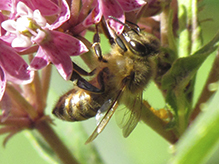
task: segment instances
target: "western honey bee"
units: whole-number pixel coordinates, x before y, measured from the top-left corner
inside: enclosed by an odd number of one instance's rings
[[[123,129],[123,134],[125,138],[130,134],[137,124],[141,116],[142,98],[142,94],[144,89],[153,75],[153,68],[154,58],[159,52],[160,44],[157,38],[140,30],[137,28],[132,28],[125,24],[129,29],[123,32],[120,36],[116,35],[115,40],[110,53],[103,56],[99,55],[99,52],[95,53],[99,56],[100,61],[95,70],[90,73],[85,72],[85,71],[74,63],[74,69],[71,80],[76,84],[73,89],[69,91],[60,98],[52,112],[59,118],[68,121],[78,121],[85,120],[105,111],[106,112],[102,119],[98,124],[92,135],[88,139],[86,143],[93,141],[102,131],[109,121],[119,104],[124,104],[130,113],[126,119]],[[86,81],[82,76],[85,75],[93,75],[90,81]]]

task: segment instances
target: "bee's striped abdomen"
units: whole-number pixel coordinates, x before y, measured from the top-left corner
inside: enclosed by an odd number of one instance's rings
[[[61,97],[60,98],[53,111],[53,115],[54,114],[59,118],[63,120],[70,121],[78,121],[85,120],[87,119],[95,116],[100,106],[97,102],[93,100],[94,96],[91,95],[87,93],[83,90],[79,88],[77,88],[71,90]]]

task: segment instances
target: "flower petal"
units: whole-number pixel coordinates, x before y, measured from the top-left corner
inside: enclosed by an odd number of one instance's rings
[[[31,60],[30,67],[27,69],[32,70],[37,70],[41,69],[49,64],[49,60],[47,56],[47,52],[46,52],[41,48],[43,47],[39,47],[38,51],[37,51],[36,55],[32,61]]]
[[[46,42],[44,42],[41,44],[40,45],[42,49],[45,53],[50,61],[56,66],[59,72],[65,80],[69,79],[73,69],[72,64],[72,62],[70,56],[73,56],[78,55],[84,52],[88,51],[88,50],[84,44],[79,40],[69,35],[56,31],[50,31],[51,36],[51,40]]]
[[[28,64],[25,62],[23,58],[18,55],[13,49],[4,42],[1,39],[0,41],[0,64],[4,70],[7,75],[7,80],[9,80],[15,83],[20,84],[26,84],[32,81],[33,76],[33,72],[27,70]]]
[[[50,0],[14,0],[13,5],[13,6],[11,7],[16,8],[17,4],[20,2],[22,2],[33,11],[37,9],[40,10],[41,14],[45,16],[55,15],[59,13],[60,12],[60,8],[53,2]]]
[[[31,46],[32,44],[32,43],[29,37],[27,37],[23,35],[17,35],[17,36],[12,42],[11,46],[14,47],[19,47],[26,48]]]
[[[115,0],[106,0],[108,1],[103,1],[103,7],[102,5],[103,14],[106,20],[110,16],[112,16],[116,18],[122,22],[125,23],[125,18],[124,13],[119,3]],[[123,25],[120,23],[112,19],[109,20],[109,25],[114,28],[115,32],[116,30],[118,34],[121,34],[123,30]]]
[[[33,14],[33,18],[39,26],[44,27],[46,24],[46,20],[41,14],[39,10],[34,10]]]
[[[4,41],[4,43],[8,45],[9,46],[11,46],[12,43],[15,38],[17,37],[16,34],[11,33],[7,35],[5,35],[0,37],[0,39]],[[13,47],[13,49],[17,52],[21,52],[26,50],[30,47]]]
[[[22,68],[20,65],[20,70],[19,70],[15,72],[17,74],[13,74],[15,73],[9,70],[6,70],[9,72],[6,72],[7,78],[7,80],[17,84],[19,84],[23,85],[31,83],[33,80],[34,75],[34,71],[30,70],[27,70],[28,66],[29,65],[25,65],[24,67],[24,64]],[[13,67],[16,68],[18,67]]]
[[[91,25],[99,23],[101,19],[103,14],[102,13],[101,6],[102,8],[102,3],[99,3],[92,11],[86,18],[83,22],[83,24],[86,28],[87,27]]]
[[[0,68],[0,100],[1,100],[4,94],[6,85],[6,78],[3,70],[1,66]]]
[[[1,23],[1,26],[6,30],[9,32],[14,33],[16,33],[16,22],[13,20],[9,20],[11,19],[7,20]]]
[[[7,31],[3,28],[2,27],[1,25],[0,27],[0,36],[3,36],[6,32]],[[0,25],[4,20],[5,22],[5,17],[1,12],[0,14]]]
[[[1,40],[3,40],[6,45],[6,42],[8,46],[10,46],[13,40],[17,37],[16,34],[10,33],[11,34],[1,36],[0,39]]]
[[[18,15],[20,16],[24,16],[29,15],[27,16],[32,17],[33,12],[26,4],[22,2],[18,2],[16,10]]]
[[[61,76],[66,80],[69,80],[73,70],[73,67],[72,62],[66,62],[65,64],[61,64],[64,62],[62,61],[56,60],[56,58],[51,58],[52,63],[53,62]],[[66,58],[68,58],[67,55]],[[68,59],[67,61],[69,61]]]
[[[146,4],[147,2],[144,0],[117,0],[120,4],[122,7],[124,11],[129,12],[140,8],[141,6]]]
[[[12,3],[11,0],[1,0],[0,3],[0,10],[12,11],[11,10],[12,7],[11,4]]]
[[[31,41],[34,43],[40,44],[45,38],[46,36],[46,32],[39,29],[35,30],[37,31],[37,35],[36,36],[31,38]]]
[[[37,9],[39,9],[42,15],[46,16],[58,14],[60,11],[60,7],[55,4],[55,3],[50,0],[31,0],[33,4],[34,8],[35,6],[34,10]]]
[[[59,27],[70,18],[70,10],[68,5],[66,1],[64,0],[62,0],[62,3],[60,4],[61,8],[60,6],[61,11],[60,11],[58,19],[52,24],[48,27],[50,30],[57,29]]]
[[[70,77],[72,73],[73,69],[72,62],[70,56],[65,53],[62,53],[62,50],[61,50],[53,44],[51,44],[47,43],[49,44],[45,44],[42,46],[43,52],[44,50],[47,55],[47,56],[52,63],[54,64],[61,75],[65,80],[68,80]]]
[[[50,31],[51,36],[50,36],[52,40],[52,44],[54,44],[54,46],[58,48],[61,53],[60,54],[60,55],[65,53],[66,54],[69,56],[74,56],[79,55],[83,53],[88,51],[87,47],[84,44],[84,43],[77,39],[67,34],[61,32],[55,31]],[[53,51],[53,49],[50,49],[50,51]],[[48,49],[47,47],[46,49]]]

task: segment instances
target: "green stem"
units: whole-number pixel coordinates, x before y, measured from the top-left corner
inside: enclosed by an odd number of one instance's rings
[[[70,152],[62,142],[54,131],[48,123],[49,122],[43,121],[38,124],[36,124],[36,128],[46,141],[51,147],[58,156],[63,163],[64,164],[78,164],[77,160],[74,158]]]
[[[45,107],[45,102],[43,98],[45,98],[41,95],[43,95],[42,85],[40,80],[39,73],[38,71],[35,71],[33,83],[34,83],[35,99],[36,99],[35,101],[36,105],[36,109],[39,114],[43,114]]]
[[[19,91],[18,91],[11,85],[7,84],[6,91],[10,98],[14,100],[16,104],[18,104],[20,108],[18,108],[27,113],[28,113],[28,114],[32,121],[33,120],[34,120],[38,118],[38,114],[33,106],[21,95]]]
[[[182,0],[178,1],[178,12],[179,30],[179,41],[178,56],[181,57],[185,57],[190,55],[191,43],[191,33],[190,35],[191,22],[190,15],[191,17],[190,4],[191,4],[190,0]]]
[[[209,85],[213,83],[218,82],[219,78],[219,51],[218,51],[212,67],[212,68],[210,72],[207,80],[201,94],[199,98],[191,115],[190,121],[193,121],[201,111],[201,104],[205,103],[215,92],[217,90],[213,91],[209,90]]]
[[[19,127],[23,127],[27,126],[31,124],[30,119],[29,119],[26,117],[8,117],[5,121],[1,122],[1,125],[11,125],[11,126],[15,125]],[[0,120],[4,119],[3,118],[3,116],[0,116]]]
[[[45,68],[42,70],[42,76],[41,80],[42,88],[43,96],[42,96],[44,100],[44,102],[46,102],[49,89],[51,77],[52,67],[51,63],[50,65],[49,65]]]
[[[177,111],[178,116],[177,127],[178,135],[181,136],[183,134],[187,127],[188,123],[187,119],[186,121],[186,116],[188,109],[188,103],[186,106],[186,102],[188,102],[188,100],[186,98],[184,92],[180,90],[181,91],[176,91],[175,94],[177,101],[177,107],[178,113]]]
[[[199,24],[198,17],[198,4],[197,0],[192,0],[191,4],[192,6],[191,10],[192,14],[192,34],[191,38],[192,42],[191,53],[193,53],[198,50],[201,46],[202,45],[201,32],[201,28]]]
[[[71,2],[71,16],[69,21],[71,25],[72,26],[76,25],[78,21],[78,17],[80,12],[81,4],[80,3],[82,2],[73,0]]]
[[[167,130],[167,124],[169,124],[157,116],[150,110],[147,102],[145,100],[142,107],[141,120],[149,126],[159,134],[163,137],[169,142],[172,144],[176,143],[178,139],[178,138],[175,134],[174,130],[170,129],[171,130]]]
[[[175,41],[172,27],[173,13],[170,7],[170,4],[166,6],[161,14],[160,32],[161,34],[161,46],[163,47],[167,47],[174,51],[176,53],[177,50],[176,45],[176,41]]]
[[[81,7],[80,13],[77,20],[79,21],[76,23],[80,23],[80,21],[84,20],[87,16],[91,8],[93,1],[94,0],[90,0],[88,1],[84,1],[86,2],[82,5],[82,9]]]

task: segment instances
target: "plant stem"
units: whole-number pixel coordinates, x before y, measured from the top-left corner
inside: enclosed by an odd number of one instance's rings
[[[182,90],[178,89],[176,89],[175,94],[177,101],[177,110],[178,110],[177,112],[178,116],[177,127],[177,131],[179,136],[183,136],[182,135],[186,129],[188,125],[188,121],[186,120],[186,116],[188,108],[188,100],[187,100],[185,95]]]
[[[8,84],[7,83],[6,91],[7,93],[15,102],[16,103],[18,104],[20,108],[18,108],[22,110],[27,113],[28,113],[28,114],[31,119],[32,120],[36,120],[34,119],[38,118],[38,115],[34,107],[20,94],[21,93],[17,91],[12,85]]]
[[[174,51],[175,53],[177,50],[176,45],[173,33],[172,24],[173,16],[173,12],[170,7],[170,4],[168,4],[164,9],[162,13],[161,14],[160,32],[161,34],[161,46],[163,47],[167,47]]]
[[[175,133],[172,129],[168,130],[167,129],[167,124],[169,124],[154,114],[150,109],[150,108],[149,104],[145,101],[143,101],[142,111],[141,116],[141,120],[143,121],[154,130],[168,141],[172,144],[176,143],[178,139],[178,138],[175,134]]]
[[[80,1],[78,1],[72,0],[71,5],[71,16],[69,21],[71,24],[71,26],[73,26],[77,24],[78,20],[78,18],[80,11],[81,6]]]
[[[201,104],[206,102],[215,92],[216,91],[213,91],[209,90],[209,85],[212,83],[214,83],[218,81],[219,79],[219,52],[217,52],[217,54],[211,70],[209,74],[208,78],[205,85],[199,98],[191,115],[190,120],[191,121],[193,121],[201,111]]]
[[[191,5],[190,0],[181,0],[179,1],[178,2],[178,12],[179,30],[179,37],[178,56],[181,57],[185,57],[190,55],[191,42],[190,29],[189,29],[191,26],[191,16],[190,5],[189,7],[190,3]]]
[[[49,65],[45,68],[42,70],[42,77],[41,79],[42,89],[44,102],[46,102],[49,88],[50,84],[51,76],[52,69],[52,65],[51,64]]]
[[[51,147],[63,163],[64,164],[78,164],[77,160],[74,158],[70,152],[62,142],[54,131],[51,127],[48,122],[44,121],[39,122],[41,123],[36,124],[36,128],[43,137]]]
[[[191,23],[192,29],[192,33],[191,38],[192,42],[191,53],[193,53],[199,49],[202,45],[201,32],[201,28],[199,24],[198,15],[198,1],[196,0],[192,0],[191,4],[193,7],[191,8],[192,16],[192,25]]]
[[[35,101],[36,105],[36,109],[39,114],[43,114],[45,106],[44,96],[43,98],[42,94],[43,95],[42,85],[40,80],[39,73],[38,71],[35,71],[33,83],[34,83],[35,99],[36,99]]]

